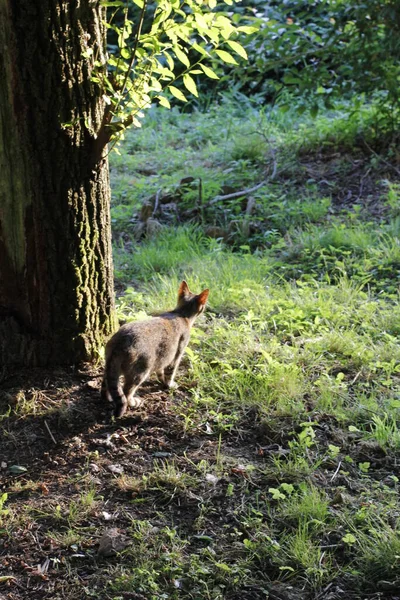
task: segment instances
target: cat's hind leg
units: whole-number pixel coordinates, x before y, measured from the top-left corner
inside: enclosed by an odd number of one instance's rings
[[[128,404],[120,382],[119,378],[116,380],[108,381],[108,391],[112,398],[114,402],[114,414],[116,418],[123,416],[127,409]]]
[[[106,376],[104,376],[102,381],[101,388],[101,400],[102,404],[106,405],[108,403],[112,404],[112,398],[107,385]]]
[[[125,374],[125,380],[123,389],[127,402],[130,407],[138,407],[143,403],[143,399],[135,396],[136,391],[145,380],[149,377],[150,373],[150,369],[146,369],[148,370],[138,373],[131,371]]]
[[[175,377],[179,366],[181,361],[188,341],[187,337],[182,336],[179,342],[178,349],[175,357],[170,367],[172,368],[172,372],[167,383],[168,389],[175,389],[179,386],[175,381]]]
[[[166,385],[166,377],[164,368],[157,371],[157,376],[160,381],[164,384]]]

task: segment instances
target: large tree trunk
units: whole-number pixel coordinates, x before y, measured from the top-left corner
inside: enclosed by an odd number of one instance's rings
[[[97,355],[106,335],[113,329],[113,289],[110,228],[108,163],[105,149],[100,141],[105,108],[102,88],[91,80],[94,62],[105,65],[105,12],[97,0],[0,0],[0,364],[29,365],[69,364],[90,359]]]

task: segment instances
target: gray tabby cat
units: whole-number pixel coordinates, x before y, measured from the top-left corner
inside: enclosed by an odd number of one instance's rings
[[[128,405],[134,407],[140,405],[140,398],[135,398],[134,395],[139,386],[155,371],[161,380],[170,388],[177,387],[174,379],[185,349],[189,341],[191,328],[197,316],[203,312],[209,295],[209,290],[205,289],[198,295],[191,293],[186,282],[182,281],[179,288],[177,305],[175,309],[147,320],[124,324],[111,338],[106,345],[106,364],[101,393],[102,402],[114,402],[114,413],[116,417],[120,417],[126,412]],[[124,383],[122,388],[119,375],[124,375]],[[165,370],[169,367],[172,373],[168,377]]]

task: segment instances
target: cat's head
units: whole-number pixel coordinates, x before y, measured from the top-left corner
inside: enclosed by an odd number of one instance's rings
[[[190,291],[186,281],[182,281],[178,291],[178,299],[177,310],[184,316],[188,318],[194,318],[203,312],[209,295],[209,289],[205,289],[199,294],[194,294]]]

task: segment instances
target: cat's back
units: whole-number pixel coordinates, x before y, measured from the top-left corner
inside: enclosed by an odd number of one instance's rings
[[[122,352],[135,350],[140,353],[149,354],[156,350],[161,344],[164,346],[176,346],[181,336],[189,335],[189,326],[186,320],[171,312],[141,321],[136,321],[124,324],[120,328],[112,337],[107,344],[107,354],[117,349]]]

